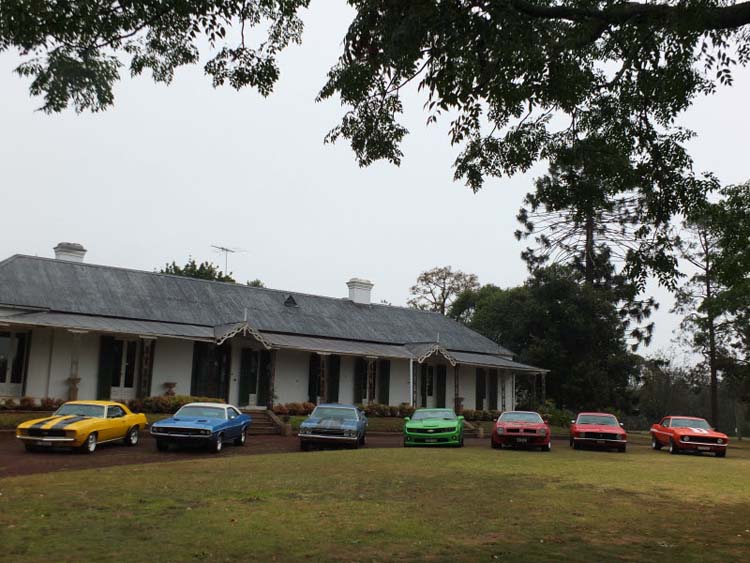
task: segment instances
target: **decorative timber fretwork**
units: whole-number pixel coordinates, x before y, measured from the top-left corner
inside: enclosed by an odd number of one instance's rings
[[[213,326],[215,341],[216,345],[220,345],[229,339],[240,334],[245,335],[249,335],[256,339],[265,349],[270,350],[272,347],[271,343],[256,329],[249,325],[247,321],[243,321],[235,323],[230,323]]]

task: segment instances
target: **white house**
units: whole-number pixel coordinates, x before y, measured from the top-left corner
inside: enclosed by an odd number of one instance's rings
[[[0,262],[0,397],[108,398],[126,400],[173,391],[178,394],[223,398],[241,406],[265,406],[287,402],[410,403],[419,406],[456,406],[475,409],[512,409],[515,404],[515,376],[545,371],[513,361],[511,352],[459,323],[436,313],[371,303],[371,282],[360,279],[350,279],[348,298],[333,298],[84,263],[85,249],[78,244],[62,243],[55,247],[56,259],[17,255]]]

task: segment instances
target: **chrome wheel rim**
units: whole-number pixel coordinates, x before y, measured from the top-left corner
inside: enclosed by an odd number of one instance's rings
[[[132,445],[136,445],[138,443],[139,437],[137,430],[133,429],[134,430],[131,430],[129,438]]]
[[[215,446],[215,450],[218,452],[221,451],[223,445],[222,442],[222,438],[220,435],[217,439]]]
[[[94,434],[90,434],[87,440],[87,448],[89,452],[93,452],[95,451],[97,442],[96,441],[96,437]]]
[[[240,443],[243,444],[246,442],[246,431],[243,429],[240,439]]]

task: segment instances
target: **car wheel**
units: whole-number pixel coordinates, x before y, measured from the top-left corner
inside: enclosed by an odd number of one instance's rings
[[[676,445],[673,439],[670,438],[669,445],[669,453],[675,455],[679,453],[679,450]]]
[[[97,433],[91,433],[87,438],[80,448],[80,451],[87,454],[92,454],[95,452],[97,445]]]
[[[621,453],[625,453],[627,448],[627,446],[625,445],[618,447],[618,451]]]
[[[234,440],[234,444],[237,446],[244,446],[246,442],[246,433],[247,429],[243,427],[241,431],[241,433],[239,437]]]
[[[573,446],[574,449],[579,450],[581,449],[581,444],[574,441]]]
[[[552,446],[552,445],[551,441],[544,446],[542,446],[541,451],[544,452],[551,452]]]
[[[26,452],[34,452],[38,451],[38,448],[35,446],[31,444],[27,443],[24,444]]]
[[[300,442],[300,450],[306,452],[310,450],[310,446],[308,443],[301,441]]]
[[[465,447],[464,446],[464,439],[463,434],[460,439],[459,446],[461,448]]]
[[[360,441],[360,445],[362,446],[366,446],[366,436],[363,434]]]
[[[163,452],[168,450],[169,446],[167,442],[162,440],[157,439],[156,442],[156,446],[158,451],[162,451]]]
[[[719,457],[722,458],[726,457],[726,451],[715,452],[715,457]]]
[[[134,426],[129,430],[124,439],[124,444],[131,447],[137,445],[139,441],[139,434],[138,427]]]
[[[214,441],[210,442],[209,448],[211,452],[217,454],[221,452],[223,448],[223,441],[224,435],[220,432]]]
[[[350,449],[358,449],[360,445],[360,441],[359,438],[353,442],[350,446],[349,445]]]
[[[661,450],[662,448],[662,446],[653,435],[652,437],[651,446],[653,450]]]
[[[495,442],[491,437],[490,442],[492,450],[493,449],[500,449],[500,444]]]

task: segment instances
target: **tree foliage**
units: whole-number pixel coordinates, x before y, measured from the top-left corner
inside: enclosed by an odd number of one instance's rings
[[[505,289],[488,284],[476,290],[463,293],[451,307],[450,317],[467,319],[469,327],[514,351],[519,361],[549,369],[547,377],[547,395],[559,406],[572,409],[620,408],[627,411],[630,406],[628,388],[630,380],[636,376],[636,359],[627,349],[624,326],[615,306],[593,288],[580,284],[570,268],[556,266],[537,270],[523,286]]]
[[[207,261],[201,262],[199,265],[194,258],[190,258],[184,266],[180,267],[174,261],[170,264],[165,264],[165,267],[159,272],[161,273],[213,281],[236,282],[230,273],[225,273],[220,270],[219,266]]]
[[[410,288],[411,297],[408,301],[409,306],[418,309],[438,312],[445,315],[453,302],[462,292],[475,290],[479,288],[478,277],[474,274],[467,274],[459,270],[454,272],[451,266],[437,267],[421,273],[417,279],[417,283]]]
[[[24,59],[15,72],[31,79],[30,93],[43,98],[42,111],[57,112],[71,106],[77,111],[106,109],[114,103],[113,87],[125,66],[133,77],[149,70],[156,82],[170,83],[178,66],[199,64],[202,49],[207,52],[204,70],[215,86],[227,84],[236,89],[247,86],[254,87],[265,97],[270,93],[279,75],[277,56],[288,44],[300,42],[303,25],[297,13],[308,5],[309,0],[143,0],[139,2],[87,0],[42,0],[38,1],[0,0],[0,52],[10,49],[18,51]],[[251,42],[251,27],[262,31],[262,39]]]

